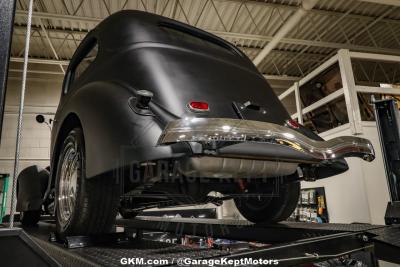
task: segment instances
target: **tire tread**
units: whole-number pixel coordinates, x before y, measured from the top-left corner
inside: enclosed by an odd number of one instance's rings
[[[83,133],[80,128],[73,128],[64,141],[62,152],[63,152],[67,142],[72,141],[69,139],[75,140],[81,152],[81,165],[79,171],[77,197],[74,211],[70,221],[64,228],[60,225],[57,217],[57,231],[61,238],[70,235],[93,235],[110,232],[116,217],[118,208],[119,196],[120,189],[116,180],[112,177],[106,175],[102,175],[95,177],[89,179],[85,177],[85,158]],[[58,165],[60,170],[61,162]],[[58,177],[59,169],[57,172],[57,179]],[[63,158],[61,153],[60,160]]]

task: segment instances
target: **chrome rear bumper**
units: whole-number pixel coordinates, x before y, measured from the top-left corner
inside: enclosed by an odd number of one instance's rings
[[[302,153],[317,160],[331,160],[339,158],[352,157],[358,157],[368,161],[374,160],[375,156],[374,150],[370,141],[363,138],[348,136],[339,137],[324,141],[319,141],[311,139],[304,135],[290,128],[272,123],[257,121],[235,119],[217,118],[188,118],[170,122],[163,131],[158,141],[158,145],[165,145],[180,142],[198,142],[202,143],[223,142],[236,142],[234,143],[249,142],[267,143],[285,146]]]

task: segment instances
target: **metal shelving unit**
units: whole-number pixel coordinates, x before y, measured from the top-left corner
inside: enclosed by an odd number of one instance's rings
[[[9,174],[0,174],[0,184],[2,185],[1,188],[0,195],[1,193],[1,200],[0,219],[0,223],[4,222],[3,221],[3,217],[5,216],[6,212],[7,197],[9,180]]]

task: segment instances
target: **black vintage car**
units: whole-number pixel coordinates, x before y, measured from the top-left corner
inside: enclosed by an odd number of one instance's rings
[[[53,124],[51,146],[51,171],[48,179],[21,176],[19,183],[18,209],[22,212],[25,224],[36,223],[44,204],[55,195],[57,230],[60,235],[101,233],[110,230],[118,210],[126,217],[133,217],[144,208],[207,203],[221,204],[225,200],[233,198],[240,213],[251,222],[276,222],[286,219],[293,211],[298,200],[301,180],[316,180],[344,172],[349,168],[343,158],[354,156],[369,161],[374,159],[373,147],[369,141],[355,137],[341,137],[326,141],[291,119],[287,112],[266,81],[249,59],[235,46],[213,35],[188,25],[160,16],[137,11],[121,11],[108,17],[86,36],[74,54],[65,76],[60,102]],[[221,197],[211,196],[211,191],[220,192]]]

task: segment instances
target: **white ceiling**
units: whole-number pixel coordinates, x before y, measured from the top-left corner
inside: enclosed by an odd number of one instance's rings
[[[32,70],[38,72],[45,70],[48,75],[59,75],[66,66],[74,51],[87,32],[96,26],[99,21],[111,14],[122,9],[137,9],[159,14],[193,25],[215,34],[235,44],[253,59],[274,36],[278,30],[299,7],[302,1],[294,0],[246,1],[234,0],[55,0],[51,1],[35,0],[32,29],[30,52]],[[320,0],[315,7],[304,16],[300,23],[283,38],[278,45],[263,61],[259,66],[260,71],[267,75],[293,81],[292,77],[302,77],[317,67],[334,54],[339,48],[346,48],[357,51],[400,55],[400,13],[399,0],[386,0],[384,5],[374,0]],[[12,48],[12,69],[18,69],[23,55],[27,18],[27,10],[28,0],[18,0]]]

